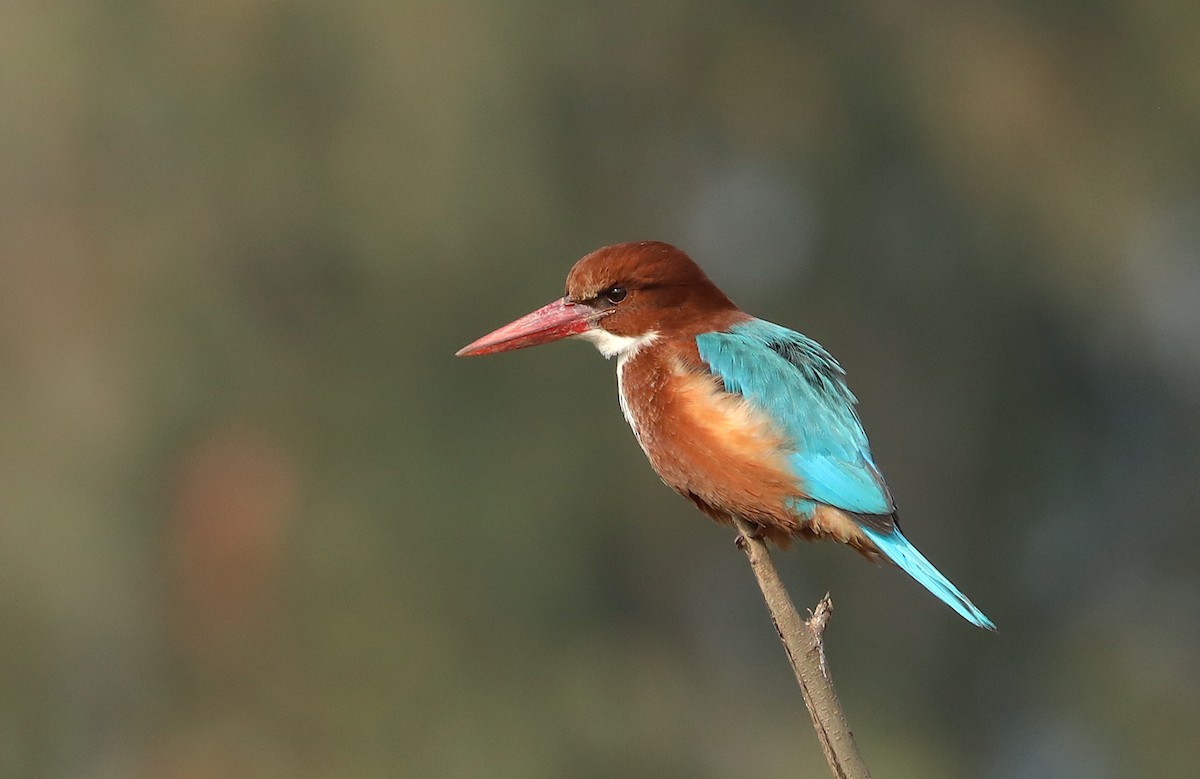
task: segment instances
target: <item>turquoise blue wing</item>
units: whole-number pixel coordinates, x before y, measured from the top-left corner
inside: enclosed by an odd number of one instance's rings
[[[804,493],[812,499],[853,513],[884,515],[894,513],[893,501],[870,454],[867,438],[853,407],[857,401],[843,381],[843,369],[819,344],[799,333],[762,320],[754,319],[736,325],[726,332],[712,332],[699,335],[696,340],[701,359],[723,383],[727,391],[739,394],[770,417],[789,438],[795,450],[788,459]]]
[[[856,399],[843,382],[843,370],[818,343],[798,333],[762,320],[749,320],[723,332],[704,333],[696,338],[700,357],[730,392],[739,394],[770,417],[788,437],[794,450],[788,461],[800,484],[800,491],[811,499],[860,515],[894,516],[894,503],[871,456],[866,436],[854,409]],[[862,516],[859,525],[877,549],[974,625],[994,630],[996,626],[924,557],[891,521],[878,526]]]

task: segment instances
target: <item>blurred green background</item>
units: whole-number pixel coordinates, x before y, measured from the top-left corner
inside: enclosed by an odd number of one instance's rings
[[[656,481],[617,410],[613,366],[579,343],[466,362],[450,355],[469,340],[558,296],[572,261],[602,244],[653,237],[682,245],[746,309],[817,337],[845,364],[910,538],[1001,626],[997,636],[973,629],[904,576],[832,545],[802,546],[777,558],[800,606],[832,592],[836,607],[826,644],[844,704],[868,763],[879,777],[1193,777],[1200,751],[1200,5],[1187,2],[641,2],[430,0],[390,2],[10,0],[0,7],[0,769],[4,777],[823,777],[824,761],[747,566],[733,539]]]

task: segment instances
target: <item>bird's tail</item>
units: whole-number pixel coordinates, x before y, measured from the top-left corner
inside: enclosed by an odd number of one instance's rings
[[[875,545],[882,554],[900,567],[969,622],[981,628],[996,631],[996,625],[986,616],[927,560],[902,534],[897,526],[885,532],[863,525],[859,528]]]

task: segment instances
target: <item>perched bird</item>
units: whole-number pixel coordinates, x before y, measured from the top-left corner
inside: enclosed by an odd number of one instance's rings
[[[580,259],[568,273],[565,296],[461,348],[457,356],[491,354],[574,337],[592,342],[606,358],[616,357],[620,406],[637,440],[662,480],[717,522],[729,523],[735,515],[758,529],[764,538],[786,548],[792,539],[831,539],[848,544],[872,561],[882,557],[895,563],[972,624],[994,630],[995,626],[901,534],[894,501],[873,458],[842,368],[824,348],[807,336],[743,313],[683,251],[664,242],[646,241],[606,246]]]

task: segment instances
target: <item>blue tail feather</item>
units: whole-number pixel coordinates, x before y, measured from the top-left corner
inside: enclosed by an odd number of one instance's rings
[[[886,533],[860,524],[861,531],[872,541],[882,554],[895,563],[964,618],[976,626],[995,631],[996,625],[976,607],[917,550],[901,533],[898,527]]]

